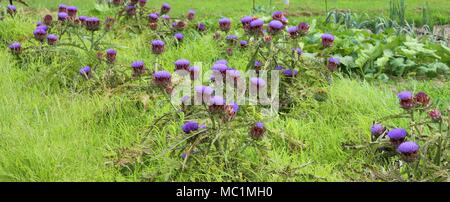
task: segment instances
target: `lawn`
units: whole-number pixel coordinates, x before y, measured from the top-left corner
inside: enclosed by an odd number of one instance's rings
[[[49,12],[56,13],[58,3],[78,6],[80,15],[113,16],[115,11],[104,5],[96,5],[93,0],[28,0],[30,7],[19,6],[20,15],[0,21],[0,118],[0,181],[390,181],[409,180],[390,176],[401,172],[397,170],[390,170],[392,165],[380,163],[380,157],[369,148],[348,149],[344,145],[364,145],[371,140],[370,128],[374,122],[384,116],[403,112],[398,103],[397,93],[401,91],[425,92],[430,96],[435,107],[440,109],[445,117],[450,106],[450,84],[446,75],[427,79],[417,78],[405,73],[387,80],[336,73],[330,85],[319,85],[327,94],[327,100],[321,103],[311,96],[294,103],[288,113],[274,117],[264,117],[255,113],[251,107],[243,109],[237,116],[263,120],[267,131],[263,139],[253,144],[246,128],[228,129],[220,132],[234,138],[230,140],[235,146],[240,139],[251,144],[236,156],[237,146],[205,155],[193,154],[187,166],[178,153],[168,151],[183,135],[180,126],[188,119],[180,118],[167,119],[161,126],[154,123],[158,118],[173,111],[172,106],[166,102],[161,94],[149,93],[146,81],[132,83],[135,87],[114,88],[99,86],[94,82],[84,81],[78,73],[80,67],[95,62],[95,52],[85,52],[68,46],[60,52],[49,52],[50,59],[40,51],[19,61],[8,49],[9,42],[18,41],[32,45],[32,35],[36,22]],[[156,36],[147,30],[137,33],[120,29],[115,36],[107,36],[106,40],[111,47],[118,50],[117,63],[124,64],[123,70],[130,74],[129,64],[137,60],[142,60],[149,65],[158,60],[164,69],[172,69],[174,60],[185,58],[209,67],[217,60],[224,57],[223,45],[212,39],[213,32],[202,35],[191,32],[185,32],[185,40],[182,45],[169,47],[161,57],[154,57],[147,43]],[[252,1],[248,0],[165,0],[152,0],[147,7],[158,8],[165,1],[172,5],[171,16],[182,16],[190,7],[196,10],[198,19],[205,19],[207,25],[214,24],[222,16],[230,17],[236,24],[241,17],[252,12]],[[305,0],[292,0],[289,8],[280,1],[273,1],[274,9],[267,7],[269,1],[256,0],[257,4],[266,6],[267,11],[282,10],[288,13],[287,17],[294,22],[318,20],[318,27],[329,32],[350,35],[348,30],[332,25],[321,25],[324,15],[324,5],[321,1]],[[328,0],[328,9],[349,9],[359,14],[386,15],[389,4],[387,0]],[[450,23],[450,4],[445,0],[428,0],[434,22]],[[225,58],[238,69],[243,70],[251,58],[251,52],[238,50],[232,57]],[[407,19],[420,20],[422,13],[418,10],[424,5],[423,1],[414,0],[407,3]],[[384,124],[407,128],[409,123],[404,120],[389,120]],[[438,61],[450,65],[444,56],[439,55],[442,60],[434,59],[420,65],[433,64]],[[378,40],[383,35],[370,35],[367,40]],[[335,42],[344,47],[346,40],[342,37]],[[445,173],[439,176],[448,177],[448,168],[439,170]],[[305,48],[315,49],[314,45],[308,46],[305,41]],[[421,180],[438,181],[432,177]],[[268,13],[260,12],[255,15],[264,16]],[[357,31],[355,35],[368,36]],[[302,96],[293,92],[297,99]],[[447,163],[448,157],[442,160]]]

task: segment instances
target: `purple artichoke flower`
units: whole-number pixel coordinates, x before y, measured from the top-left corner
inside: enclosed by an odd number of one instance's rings
[[[383,125],[378,123],[376,123],[372,125],[370,130],[371,132],[372,137],[374,137],[376,139],[380,136],[385,132],[385,129]]]
[[[110,63],[114,63],[116,60],[117,51],[113,49],[109,49],[107,50],[106,51],[106,57],[108,62]]]
[[[258,89],[264,88],[266,85],[266,81],[261,78],[253,77],[254,78],[250,78],[251,86],[252,86]]]
[[[440,111],[438,109],[435,109],[431,110],[428,114],[428,115],[431,119],[432,121],[436,122],[440,122],[442,120],[442,116]]]
[[[269,32],[273,33],[273,34],[277,33],[281,30],[282,30],[284,26],[283,23],[277,20],[272,20],[269,24]]]
[[[248,42],[245,40],[241,40],[240,43],[240,47],[242,48],[246,48],[248,46]]]
[[[189,70],[190,62],[188,60],[184,59],[180,59],[176,61],[175,62],[175,70],[184,70],[188,71]]]
[[[196,12],[195,11],[191,9],[191,10],[188,11],[187,15],[187,19],[191,21],[192,21],[195,17]]]
[[[153,80],[155,84],[156,85],[162,87],[167,87],[171,82],[171,74],[167,71],[156,71],[153,75]]]
[[[294,77],[298,75],[298,70],[285,69],[283,72],[284,75],[288,77]]]
[[[272,18],[275,20],[281,20],[284,16],[284,15],[282,11],[275,11],[274,13],[273,11]]]
[[[198,123],[199,122],[191,121],[187,121],[182,127],[183,132],[186,132],[184,133],[189,134],[194,131],[197,131],[200,127]]]
[[[167,3],[163,3],[163,5],[161,7],[161,14],[165,14],[169,12],[171,10],[171,6]]]
[[[298,28],[299,34],[303,36],[307,34],[309,32],[309,28],[310,28],[309,24],[304,22],[302,22],[297,26]]]
[[[195,98],[198,104],[199,103],[205,103],[209,101],[214,91],[214,89],[208,86],[197,86],[193,89],[195,89],[196,94]]]
[[[68,16],[73,18],[76,17],[78,11],[77,7],[73,6],[69,6],[68,8],[67,6],[67,12]]]
[[[17,11],[17,10],[16,6],[12,5],[8,5],[7,8],[7,13],[11,15],[15,15]]]
[[[189,71],[190,76],[191,80],[194,80],[198,78],[200,73],[200,68],[197,66],[190,66],[188,71]]]
[[[21,52],[22,48],[20,43],[18,42],[13,42],[13,43],[9,45],[9,48],[11,52],[15,55],[19,55]]]
[[[197,30],[200,32],[202,32],[206,30],[206,25],[203,23],[198,23],[197,26]]]
[[[409,141],[401,143],[398,147],[397,150],[401,155],[403,160],[407,162],[412,162],[416,160],[418,158],[419,154],[419,146],[417,143]]]
[[[324,34],[320,37],[322,38],[322,43],[323,47],[331,47],[333,44],[334,40],[334,36],[330,34]]]
[[[156,23],[158,21],[159,17],[158,13],[152,13],[148,15],[149,22],[152,23]]]
[[[277,66],[276,65],[275,70],[284,70],[284,67],[282,66]]]
[[[147,5],[147,0],[139,0],[139,6],[141,7],[145,7],[146,3]]]
[[[292,26],[294,27],[289,27],[287,30],[288,33],[291,38],[297,38],[299,35],[299,28],[296,26]]]
[[[82,67],[79,71],[80,75],[84,76],[86,79],[90,78],[92,73],[91,70],[92,69],[88,66],[84,66],[86,67]]]
[[[133,70],[133,77],[136,77],[141,75],[145,73],[145,66],[143,61],[134,61],[131,66]]]
[[[334,57],[328,59],[327,67],[330,71],[334,71],[338,69],[337,68],[340,64],[340,62],[338,58],[332,58]]]
[[[47,43],[50,45],[56,45],[56,44],[58,40],[58,36],[54,34],[49,34],[47,37]]]
[[[181,33],[176,33],[174,36],[174,37],[178,42],[182,42],[184,37],[185,36]]]
[[[152,51],[154,55],[155,54],[158,55],[163,53],[165,49],[165,43],[161,40],[153,40],[151,43],[152,47]]]
[[[61,21],[66,21],[69,17],[67,13],[65,12],[62,12],[58,13],[58,20]]]
[[[409,91],[403,91],[399,93],[397,95],[400,101],[400,105],[403,109],[407,110],[413,108],[414,106],[414,99],[412,93]]]
[[[62,12],[67,13],[67,6],[63,4],[60,4],[58,8],[58,12],[61,13]]]
[[[41,41],[41,42],[45,40],[47,36],[47,32],[43,29],[36,29],[33,33],[36,40]]]
[[[254,33],[258,33],[262,32],[263,24],[264,26],[264,21],[260,19],[256,19],[252,21],[251,20],[250,26],[250,30]]]
[[[422,107],[426,107],[428,106],[430,102],[430,98],[426,93],[422,92],[418,92],[415,96],[414,98],[415,104]]]
[[[404,142],[405,139],[407,135],[407,131],[405,129],[401,128],[395,128],[389,131],[388,131],[387,135],[390,139],[390,142],[395,146],[397,146]]]
[[[228,35],[226,38],[227,42],[231,44],[235,44],[237,42],[238,38],[236,35]]]
[[[46,31],[48,31],[48,27],[45,25],[40,25],[35,28],[37,29],[42,29]]]
[[[231,26],[231,20],[227,18],[223,18],[219,20],[219,26],[221,30],[226,32],[230,30]]]
[[[50,15],[45,15],[43,19],[43,23],[48,26],[50,26],[51,25],[53,21],[53,17]]]
[[[263,123],[262,122],[258,122],[256,123],[251,127],[250,132],[250,136],[254,139],[258,140],[262,138],[264,135],[266,129],[265,128]]]
[[[94,17],[89,17],[91,18],[87,18],[85,22],[86,25],[86,29],[90,31],[95,31],[99,30],[100,26],[100,20],[98,18]]]
[[[126,6],[125,10],[127,14],[127,15],[132,16],[136,15],[136,6],[131,4],[130,4]]]
[[[208,108],[211,113],[220,113],[224,112],[225,107],[225,103],[226,103],[223,97],[219,96],[212,96],[208,103]]]

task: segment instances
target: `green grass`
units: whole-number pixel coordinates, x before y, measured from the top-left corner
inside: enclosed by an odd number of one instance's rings
[[[251,147],[244,151],[245,157],[239,160],[239,164],[234,166],[216,162],[213,157],[203,157],[185,171],[180,172],[181,160],[178,155],[169,155],[164,153],[171,145],[165,138],[180,136],[182,121],[172,121],[148,134],[149,125],[159,116],[170,110],[170,106],[159,98],[151,99],[146,110],[139,103],[139,98],[126,93],[80,93],[64,87],[59,77],[52,71],[64,71],[77,77],[78,68],[86,62],[81,51],[70,57],[57,59],[51,63],[39,62],[28,64],[26,69],[17,64],[4,47],[0,52],[0,121],[0,181],[365,181],[378,180],[371,177],[368,166],[373,155],[364,150],[347,151],[342,148],[343,143],[363,143],[370,140],[369,128],[373,121],[388,114],[393,114],[400,111],[395,94],[401,90],[426,91],[444,109],[449,108],[450,83],[446,81],[424,81],[408,80],[400,82],[380,83],[337,78],[329,88],[329,99],[323,103],[310,99],[300,103],[284,118],[278,117],[266,122],[269,132],[262,142],[269,150],[261,151]],[[173,60],[184,57],[192,61],[202,61],[208,65],[220,57],[221,52],[210,36],[192,36],[196,40],[189,41],[179,48],[170,48],[162,58],[163,66],[170,70]],[[183,3],[167,0],[173,4],[175,13],[186,7],[198,8],[199,16],[244,15],[251,9],[251,1],[222,1],[210,0],[207,5],[202,1],[187,1]],[[148,35],[124,35],[111,41],[119,50],[118,63],[129,64],[134,60],[141,59],[149,63],[155,59],[148,51]],[[0,24],[0,38],[3,42],[2,47],[13,39],[20,40],[30,34],[35,21],[41,17],[31,15],[14,20],[7,19]],[[132,154],[142,149],[148,154],[137,167],[120,169],[115,166],[119,151],[125,150]],[[320,5],[307,1],[292,1],[291,10],[296,7],[321,9]],[[61,2],[78,5],[83,9],[90,8],[93,1],[84,0],[66,1]],[[230,58],[230,63],[238,67],[246,64],[248,58],[244,56]],[[31,1],[33,7],[44,8],[61,1]],[[369,10],[373,7],[357,3],[352,4],[339,1],[339,7],[351,6]],[[136,147],[144,137],[149,137],[151,144],[146,148]],[[248,132],[244,130],[236,135],[247,136]],[[406,122],[397,122],[398,126],[406,127]],[[337,1],[331,1],[330,6],[337,5]],[[126,162],[130,158],[118,158]],[[383,5],[376,0],[375,5]],[[420,5],[419,1],[414,1],[416,5]]]

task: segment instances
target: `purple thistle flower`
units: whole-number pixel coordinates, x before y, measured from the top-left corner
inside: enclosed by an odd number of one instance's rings
[[[174,37],[178,42],[182,42],[184,37],[185,36],[181,33],[176,33],[174,36]]]
[[[272,13],[272,18],[275,20],[281,20],[284,16],[283,12],[281,11],[276,11]]]
[[[297,38],[299,34],[299,28],[296,26],[292,26],[294,27],[289,27],[287,30],[288,33],[291,38]]]
[[[240,43],[240,47],[242,48],[246,48],[248,46],[248,42],[245,40],[241,40]]]
[[[158,13],[152,13],[148,15],[148,18],[150,23],[154,23],[158,21],[159,17]]]
[[[176,61],[175,62],[175,70],[184,70],[188,71],[189,70],[190,62],[188,60],[184,59],[180,59]]]
[[[136,6],[131,4],[130,4],[126,6],[125,10],[127,14],[127,15],[132,16],[136,15]]]
[[[197,26],[197,30],[200,32],[202,32],[206,30],[206,25],[203,23],[198,23]]]
[[[406,141],[408,142],[404,142],[398,146],[397,151],[402,155],[402,159],[407,162],[412,162],[416,160],[418,158],[419,146],[417,143],[410,141]]]
[[[81,23],[81,24],[85,24],[85,23],[88,18],[87,16],[79,16],[78,18]]]
[[[331,47],[333,45],[334,39],[335,39],[333,35],[329,34],[324,34],[320,37],[322,38],[322,43],[323,47]]]
[[[171,6],[167,3],[163,3],[161,7],[161,13],[164,14],[168,13],[171,9]]]
[[[227,70],[228,70],[228,66],[225,64],[219,63],[217,63],[213,65],[212,70],[215,72],[221,73],[221,74],[225,75]]]
[[[390,139],[390,141],[393,145],[397,146],[401,144],[405,139],[407,135],[407,131],[405,129],[401,128],[395,128],[389,131],[388,131],[387,135]]]
[[[98,18],[94,17],[89,17],[91,18],[87,18],[85,22],[86,24],[86,29],[90,31],[95,31],[99,30],[100,26],[100,20]]]
[[[197,86],[193,89],[195,89],[196,94],[195,98],[198,104],[199,103],[205,103],[209,101],[214,91],[214,89],[208,86]]]
[[[21,44],[18,42],[13,42],[13,43],[9,45],[9,48],[12,53],[16,55],[19,55],[21,52],[21,48],[22,50]]]
[[[250,81],[252,86],[258,88],[256,89],[264,88],[266,85],[266,81],[261,78],[253,77],[254,78],[250,78]]]
[[[269,32],[273,33],[277,33],[281,30],[282,30],[284,26],[283,23],[277,20],[271,20],[273,21],[269,22]]]
[[[162,16],[163,20],[168,21],[171,19],[169,15],[162,15],[161,18]]]
[[[223,97],[219,96],[212,96],[208,103],[208,108],[210,112],[215,113],[220,113],[224,112],[225,107],[225,103],[226,103]]]
[[[33,33],[36,40],[41,41],[41,42],[45,40],[47,35],[47,32],[43,29],[36,29]]]
[[[249,25],[252,20],[253,22],[253,17],[249,16],[245,16],[241,18],[241,22],[243,26]]]
[[[59,12],[58,15],[58,20],[61,21],[66,21],[69,17],[67,13],[65,12]]]
[[[45,15],[43,19],[43,23],[48,26],[50,26],[51,25],[53,21],[53,17],[50,15]]]
[[[299,48],[292,48],[292,53],[298,55],[296,56],[301,56],[303,54],[303,50],[302,49],[298,47]]]
[[[107,50],[106,51],[106,57],[108,62],[110,63],[114,63],[116,60],[117,51],[113,49],[109,49]]]
[[[158,55],[162,53],[163,53],[165,49],[165,45],[164,41],[160,40],[154,40],[151,42],[152,48],[153,55],[154,54]]]
[[[283,74],[288,77],[293,77],[297,76],[298,72],[298,70],[295,70],[287,69],[283,71]]]
[[[49,34],[47,37],[47,41],[49,45],[56,45],[56,44],[58,40],[58,36],[54,34]]]
[[[384,133],[385,129],[382,124],[376,123],[372,125],[370,130],[371,132],[372,137],[375,137],[375,139],[377,138]]]
[[[275,70],[284,70],[284,67],[282,66],[277,66],[276,65]]]
[[[236,35],[228,35],[226,38],[226,39],[228,43],[233,44],[237,42],[238,38]]]
[[[16,6],[12,5],[8,5],[7,8],[7,13],[11,15],[14,15],[17,11],[17,10]]]
[[[222,31],[229,31],[231,27],[231,20],[227,18],[221,18],[219,21],[219,26]]]
[[[60,4],[58,7],[58,12],[62,12],[67,13],[67,6],[63,4]]]
[[[145,7],[146,3],[147,5],[147,0],[139,0],[139,6],[141,7]]]
[[[157,86],[164,87],[168,86],[171,82],[171,74],[167,71],[156,71],[153,75],[154,82]]]
[[[221,64],[228,65],[228,61],[224,59],[219,59],[221,60],[217,60],[214,64]]]
[[[252,21],[251,20],[250,26],[250,30],[255,33],[260,32],[261,32],[264,24],[264,21],[260,19],[256,19]]]
[[[428,114],[428,115],[431,119],[432,121],[436,122],[440,122],[442,120],[442,116],[440,111],[438,109],[435,109],[431,110]]]
[[[74,6],[71,6],[67,7],[67,12],[68,16],[72,17],[76,17],[78,9],[76,9],[78,8]]]
[[[196,66],[190,66],[188,71],[189,71],[191,79],[192,80],[194,80],[198,78],[200,72],[200,68]]]
[[[419,92],[415,95],[414,100],[417,106],[418,105],[422,107],[426,107],[428,106],[430,102],[430,98],[426,93],[422,92]]]
[[[195,11],[191,9],[191,10],[188,11],[187,15],[187,19],[191,21],[192,21],[195,17],[196,12]]]
[[[86,67],[82,67],[79,71],[80,75],[84,76],[86,79],[90,78],[91,76],[91,68],[88,66],[84,66]]]
[[[182,127],[182,131],[183,129],[184,133],[189,134],[194,131],[198,130],[200,128],[198,122],[194,121],[187,121]]]
[[[254,67],[257,71],[261,69],[259,68],[261,68],[263,64],[258,60],[255,60]]]
[[[42,29],[46,31],[48,31],[48,27],[45,25],[40,25],[35,28],[37,29]]]
[[[302,22],[297,26],[299,31],[300,35],[302,35],[302,36],[307,34],[309,32],[309,28],[310,28],[309,24],[304,22]]]
[[[400,105],[403,109],[407,110],[413,108],[414,106],[414,99],[412,93],[409,91],[403,91],[397,94],[397,95],[400,101]]]
[[[141,75],[145,73],[145,66],[143,61],[134,61],[131,65],[131,66],[133,70],[133,76],[136,77]]]
[[[328,59],[327,67],[330,71],[334,71],[338,69],[337,68],[340,64],[340,62],[338,58],[332,58],[334,57]]]
[[[252,138],[258,140],[262,138],[264,136],[265,130],[264,124],[262,122],[258,122],[256,123],[252,126],[250,130],[250,134]]]

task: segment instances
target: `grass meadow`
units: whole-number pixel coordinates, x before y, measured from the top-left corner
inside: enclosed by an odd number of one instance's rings
[[[386,81],[356,79],[340,75],[336,76],[332,85],[324,86],[329,96],[325,103],[308,98],[296,104],[287,115],[266,120],[267,136],[259,143],[266,148],[261,150],[250,147],[242,151],[242,155],[234,156],[226,152],[221,155],[226,161],[216,161],[216,155],[193,157],[193,163],[184,170],[180,170],[181,162],[179,155],[173,155],[166,151],[172,144],[167,138],[180,136],[180,125],[184,121],[168,120],[164,127],[148,130],[154,120],[171,110],[170,105],[161,101],[160,96],[150,97],[120,89],[107,89],[91,92],[74,90],[69,84],[79,68],[91,60],[83,51],[71,50],[66,57],[60,57],[47,61],[36,60],[25,64],[17,62],[7,49],[7,44],[13,40],[23,40],[32,33],[36,22],[47,12],[55,12],[58,3],[77,6],[81,14],[103,17],[111,15],[106,6],[96,5],[94,0],[28,0],[30,7],[17,6],[23,14],[0,21],[0,181],[313,181],[393,181],[376,165],[377,156],[365,149],[346,149],[346,144],[362,144],[370,139],[370,128],[374,120],[386,115],[402,112],[398,105],[397,92],[407,89],[416,92],[425,91],[442,110],[450,108],[450,84],[447,78],[419,80],[412,78],[402,78]],[[171,3],[173,10],[171,15],[181,15],[189,8],[196,9],[199,18],[210,19],[211,25],[224,15],[237,20],[252,10],[252,0],[152,0],[148,3],[155,8],[165,2]],[[172,68],[172,62],[179,58],[186,58],[192,61],[202,61],[206,67],[221,57],[222,52],[210,34],[206,35],[185,34],[194,40],[188,40],[180,46],[168,48],[160,59],[163,67]],[[107,39],[118,51],[118,62],[126,64],[142,58],[147,64],[155,60],[148,47],[149,34],[124,33]],[[290,6],[283,5],[281,1],[273,1],[273,7],[291,14],[294,21],[318,19],[324,19],[324,6],[322,1],[304,0],[291,0]],[[346,9],[371,15],[387,14],[387,0],[329,0],[328,9]],[[428,0],[433,19],[437,22],[449,23],[450,4],[445,0]],[[422,19],[420,9],[425,1],[413,0],[408,2],[407,13],[408,19]],[[245,66],[251,54],[247,52],[239,52],[228,60],[237,67]],[[407,127],[406,121],[393,120],[388,123]],[[231,135],[241,137],[249,135],[246,129]],[[256,0],[258,5],[269,5],[268,1]],[[139,143],[144,139],[149,142],[144,148]],[[129,167],[131,161],[141,162]]]

